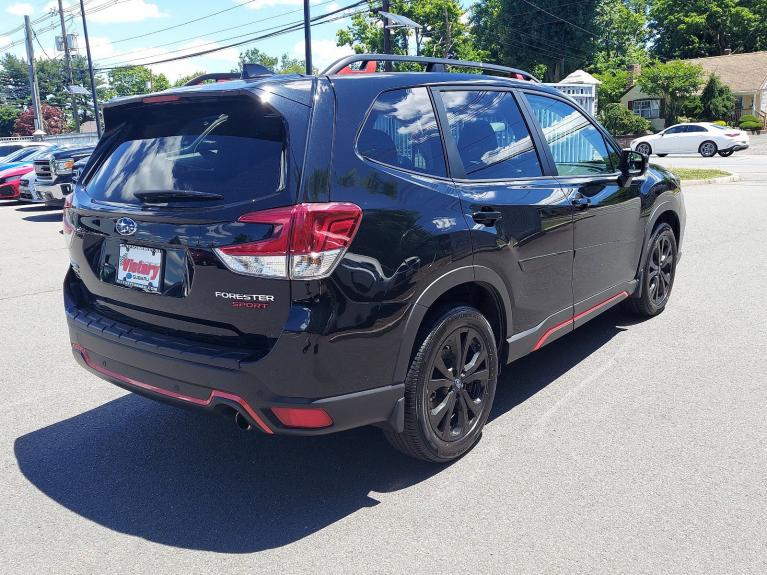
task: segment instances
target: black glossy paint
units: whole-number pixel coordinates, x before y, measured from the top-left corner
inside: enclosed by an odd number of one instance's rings
[[[439,88],[467,86],[511,91],[523,103],[522,89],[557,94],[545,86],[486,76],[433,73],[397,73],[353,76],[271,78],[178,90],[180,96],[222,98],[232,95],[264,96],[289,122],[289,184],[294,201],[350,201],[363,208],[363,218],[355,240],[332,276],[319,282],[251,278],[229,272],[212,252],[213,247],[264,237],[261,225],[233,223],[242,213],[275,205],[235,205],[206,209],[162,209],[112,205],[91,201],[79,185],[74,195],[76,233],[70,250],[73,269],[67,276],[65,294],[72,341],[92,350],[103,366],[152,385],[204,398],[211,388],[237,394],[258,410],[275,430],[284,432],[266,408],[326,399],[325,405],[351,405],[349,398],[392,402],[355,418],[355,410],[336,408],[339,419],[330,431],[384,420],[397,427],[396,404],[401,394],[401,384],[424,318],[446,292],[486,295],[485,305],[496,306],[498,338],[509,361],[531,351],[547,330],[624,290],[633,292],[642,252],[655,221],[672,213],[678,224],[680,246],[685,216],[678,179],[656,166],[624,186],[618,182],[618,172],[597,182],[584,177],[559,177],[539,133],[533,133],[544,175],[526,180],[472,181],[465,178],[449,132],[442,131],[449,173],[444,177],[429,176],[362,159],[354,145],[372,102],[383,90],[427,85],[439,113]],[[122,241],[167,249],[169,259],[162,294],[150,294],[115,285],[104,267]],[[276,299],[268,309],[243,310],[213,296],[216,291],[268,294]],[[131,98],[107,110],[107,131],[94,156],[109,153],[110,117],[119,117],[119,105],[140,106],[140,98]],[[127,240],[116,237],[114,223],[125,214],[139,222],[139,232]],[[572,203],[578,194],[591,198],[585,210]],[[82,177],[87,188],[87,174],[99,161],[92,158]],[[549,337],[548,342],[573,329],[570,324]],[[495,221],[476,213],[497,212]],[[616,155],[618,146],[605,134]]]

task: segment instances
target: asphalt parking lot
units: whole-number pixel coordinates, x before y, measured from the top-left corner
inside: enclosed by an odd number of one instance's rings
[[[0,206],[0,324],[3,328],[0,419],[0,567],[1,573],[445,573],[766,573],[767,561],[767,302],[763,293],[767,272],[767,162],[764,157],[738,155],[706,164],[717,168],[737,162],[746,172],[741,183],[689,187],[687,233],[672,300],[663,315],[641,323],[615,309],[505,370],[492,417],[477,448],[448,468],[412,461],[391,451],[375,429],[366,429],[313,439],[270,438],[238,431],[232,423],[158,404],[108,385],[78,368],[70,354],[59,287],[67,265],[58,213],[12,204]],[[662,164],[684,166],[696,158],[664,158]]]

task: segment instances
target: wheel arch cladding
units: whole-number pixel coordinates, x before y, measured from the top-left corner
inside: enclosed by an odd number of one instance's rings
[[[680,240],[681,226],[679,218],[675,211],[670,208],[668,208],[657,216],[650,231],[650,235],[660,224],[665,223],[669,224],[674,233],[677,244]]]
[[[493,330],[500,354],[505,341],[505,337],[511,325],[511,297],[500,277],[490,269],[479,266],[469,266],[449,272],[431,284],[421,295],[412,307],[406,323],[405,331],[395,367],[394,382],[404,381],[413,355],[417,352],[416,348],[431,320],[447,306],[468,305],[478,309],[487,319]]]

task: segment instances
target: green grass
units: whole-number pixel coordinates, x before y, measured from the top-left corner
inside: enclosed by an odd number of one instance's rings
[[[673,173],[680,177],[681,181],[688,180],[692,180],[707,179],[732,175],[731,173],[717,169],[705,169],[679,168],[672,167],[668,169]]]

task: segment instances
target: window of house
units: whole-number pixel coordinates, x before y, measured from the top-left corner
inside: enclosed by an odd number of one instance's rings
[[[643,100],[634,100],[632,103],[632,111],[636,114],[648,119],[656,119],[660,117],[660,99],[645,99]]]
[[[464,90],[442,92],[441,96],[444,103],[450,129],[457,146],[467,177],[471,179],[500,179],[534,177],[542,175],[539,159],[529,131],[513,95],[509,92]]]
[[[425,87],[392,90],[381,94],[376,100],[361,132],[357,144],[358,151],[364,158],[392,166],[432,175],[445,176],[446,172],[442,143],[428,91]]]
[[[539,122],[554,159],[559,175],[567,176],[609,173],[614,170],[608,149],[602,134],[586,116],[566,102],[548,97],[528,94],[527,98]]]

